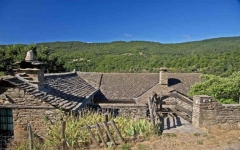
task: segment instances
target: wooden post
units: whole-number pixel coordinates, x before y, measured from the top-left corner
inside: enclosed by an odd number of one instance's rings
[[[107,145],[105,141],[104,142],[103,134],[98,123],[97,122],[96,126],[99,134],[102,142],[103,142],[105,148],[107,148]]]
[[[112,142],[115,148],[116,144],[113,137],[110,132],[108,126],[106,122],[103,122],[104,127],[107,133],[107,134]]]
[[[108,113],[105,113],[104,116],[104,121],[107,122],[108,122]],[[111,140],[110,139],[107,133],[106,132],[107,142]]]
[[[27,126],[29,137],[29,149],[32,150],[33,148],[33,144],[32,135],[32,131],[30,123],[29,122]]]
[[[61,132],[62,146],[62,150],[66,150],[67,148],[66,149],[66,144],[65,133],[66,123],[67,122],[63,121],[61,123]]]
[[[108,114],[106,113],[105,112],[104,117],[105,122],[108,122]]]
[[[91,138],[96,146],[99,148],[99,144],[94,135],[93,132],[92,132],[90,127],[88,126],[86,126],[87,129],[90,134]]]
[[[153,114],[152,106],[151,102],[151,98],[149,98],[148,102],[150,115],[151,121],[154,128],[155,128],[155,122]]]
[[[117,134],[119,136],[120,140],[121,143],[125,143],[125,142],[122,136],[115,123],[112,119],[110,122],[113,128]]]

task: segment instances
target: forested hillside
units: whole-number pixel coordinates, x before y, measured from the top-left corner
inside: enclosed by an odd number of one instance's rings
[[[0,57],[0,68],[2,72],[7,72],[12,69],[8,65],[15,61],[24,59],[26,50],[34,49],[37,59],[47,62],[47,72],[54,72],[71,71],[74,69],[81,71],[110,72],[158,72],[160,67],[167,67],[170,71],[179,72],[198,72],[225,76],[229,76],[234,72],[240,70],[240,37],[229,37],[227,38],[219,38],[200,41],[174,44],[163,44],[155,42],[137,41],[133,41],[129,42],[119,41],[108,43],[95,43],[73,42],[61,42],[39,43],[35,45],[4,45],[0,46],[0,55],[4,57]]]

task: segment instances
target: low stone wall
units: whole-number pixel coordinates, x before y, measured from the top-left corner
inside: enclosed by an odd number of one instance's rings
[[[129,117],[137,119],[138,118],[145,118],[149,117],[147,115],[148,109],[147,105],[143,104],[108,104],[100,103],[102,104],[97,104],[101,109],[105,111],[108,110],[113,113],[114,116],[119,116],[117,115]]]
[[[240,128],[240,104],[225,104],[223,105],[217,102],[216,100],[209,96],[203,95],[197,95],[193,97],[194,104],[193,102],[193,113],[192,122],[195,126],[199,127],[200,126],[207,126],[220,124],[221,125],[232,125],[237,127]]]

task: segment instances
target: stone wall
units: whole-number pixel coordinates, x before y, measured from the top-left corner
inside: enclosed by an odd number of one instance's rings
[[[105,104],[101,103],[103,104],[98,104],[101,108],[102,109],[107,109],[113,112],[113,115],[118,116],[118,115],[121,116],[125,116],[130,117],[136,119],[141,118],[145,118],[149,117],[147,115],[148,109],[147,105],[143,104]]]
[[[9,86],[9,87],[3,86],[5,87],[0,87],[0,109],[7,108],[13,109],[12,110],[13,114],[13,118],[14,134],[18,135],[17,131],[15,127],[20,127],[25,130],[27,129],[27,124],[30,123],[32,127],[34,133],[38,134],[38,135],[43,137],[46,133],[46,125],[45,127],[46,120],[51,120],[53,123],[56,119],[57,115],[59,112],[59,110],[37,98],[32,95],[29,94],[20,89]]]
[[[215,125],[219,124],[222,125],[232,125],[237,127],[240,128],[240,104],[224,104],[224,105],[217,102],[216,100],[209,96],[203,95],[197,95],[193,97],[193,112],[192,121],[193,125],[198,126],[196,127]]]

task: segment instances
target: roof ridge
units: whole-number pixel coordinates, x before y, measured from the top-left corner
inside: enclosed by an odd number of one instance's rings
[[[203,74],[201,73],[195,73],[197,72],[191,73],[187,73],[175,72],[167,72],[170,74]]]
[[[157,83],[145,91],[143,92],[139,95],[133,98],[135,100],[142,96],[142,95],[146,93],[152,89],[160,83]]]
[[[75,72],[66,72],[64,73],[52,73],[44,74],[44,76],[52,76],[65,75],[73,75],[77,73]]]
[[[111,72],[107,73],[101,72],[85,72],[77,71],[77,73],[90,73],[103,74],[103,75],[106,74],[160,74],[158,73],[125,73]]]

